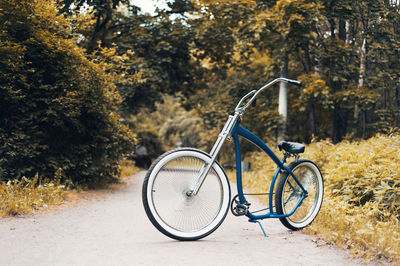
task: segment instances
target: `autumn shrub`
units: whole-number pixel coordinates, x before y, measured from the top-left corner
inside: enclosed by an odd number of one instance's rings
[[[0,179],[7,180],[19,179],[23,176],[33,177],[37,173],[41,176],[53,176],[57,169],[62,169],[62,174],[76,183],[88,184],[111,179],[119,175],[119,164],[123,157],[132,150],[133,133],[122,124],[118,111],[121,98],[113,83],[115,77],[107,72],[102,64],[87,58],[83,49],[78,47],[69,21],[58,12],[55,1],[0,0]]]
[[[381,211],[388,211],[400,217],[400,171],[399,173],[400,159],[399,153],[400,145],[400,135],[396,134],[391,136],[379,135],[364,141],[356,142],[343,141],[338,145],[333,145],[328,142],[320,142],[309,145],[305,156],[316,161],[321,168],[324,175],[326,189],[334,196],[354,206],[362,206],[369,202],[373,202]],[[381,218],[378,214],[377,218]]]
[[[321,210],[314,223],[305,231],[325,239],[329,243],[333,243],[345,248],[349,248],[354,255],[369,259],[378,259],[382,257],[400,262],[400,174],[399,170],[400,166],[400,134],[378,135],[367,140],[359,141],[344,141],[336,145],[328,141],[322,141],[310,144],[306,148],[306,152],[302,157],[312,159],[320,168],[324,177],[325,195]],[[252,162],[253,170],[244,174],[244,185],[248,190],[256,192],[264,192],[276,166],[270,160],[260,153],[256,152],[249,155],[246,160]]]

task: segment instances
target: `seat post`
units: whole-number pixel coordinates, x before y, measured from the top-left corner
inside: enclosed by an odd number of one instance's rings
[[[283,152],[284,156],[282,160],[283,165],[285,163],[286,163],[287,158],[291,157],[289,156],[291,155],[285,152]]]

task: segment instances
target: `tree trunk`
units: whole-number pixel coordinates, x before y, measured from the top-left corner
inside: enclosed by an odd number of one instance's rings
[[[383,107],[386,111],[387,107],[387,89],[388,88],[384,87],[383,92],[383,97],[384,95],[383,100]]]
[[[339,19],[339,39],[343,40],[345,43],[346,41],[347,36],[346,31],[346,22],[341,16]]]
[[[316,137],[316,122],[315,109],[314,100],[312,99],[310,99],[308,107],[309,113],[309,119],[311,135],[312,139],[315,135]]]
[[[101,17],[101,16],[99,13],[96,19],[96,23],[94,28],[94,32],[92,34],[88,44],[87,49],[88,54],[90,54],[94,49],[96,45],[97,41],[97,37],[100,30],[100,26],[101,22],[100,23]]]
[[[310,73],[311,69],[311,62],[309,49],[309,45],[307,44],[305,44],[303,49],[304,53],[305,61],[304,65],[304,69],[306,74]]]
[[[347,135],[348,126],[349,112],[350,111],[345,111],[344,114],[342,110],[341,116],[339,118],[339,130],[340,138]]]
[[[364,86],[365,75],[366,67],[366,37],[364,36],[362,45],[360,51],[360,73],[359,77],[358,86],[360,87]]]
[[[331,109],[331,139],[334,144],[338,143],[339,141],[338,130],[337,115],[336,104],[334,108],[335,109]]]
[[[278,136],[277,138],[278,142],[285,140],[287,131],[287,100],[288,94],[287,90],[288,86],[286,82],[281,82],[280,84],[279,97],[279,103],[278,108],[279,116],[280,114],[282,120],[282,124],[278,132]],[[285,50],[285,53],[283,57],[283,65],[281,69],[281,77],[286,78],[288,77],[288,54]]]
[[[316,123],[315,108],[314,99],[312,98],[311,97],[308,103],[309,122],[311,137],[312,139],[315,135],[316,137]],[[304,69],[306,74],[310,73],[311,69],[311,61],[308,44],[303,47],[305,60]]]
[[[359,74],[358,87],[363,87],[364,85],[366,69],[366,37],[364,36],[362,45],[360,49],[360,70]],[[359,118],[360,108],[356,100],[354,104],[353,125],[352,132],[355,137],[357,136],[358,132],[358,122]]]
[[[363,113],[362,126],[362,138],[365,138],[366,134],[366,112],[364,109]]]
[[[346,32],[346,44],[350,44],[354,42],[351,39],[351,26],[350,22],[346,21],[346,26],[345,24]]]
[[[107,1],[107,7],[105,11],[101,13],[98,9],[97,13],[97,17],[95,26],[92,35],[88,44],[87,51],[90,54],[96,48],[98,40],[100,40],[103,44],[108,33],[108,25],[112,18],[112,1],[108,0]]]
[[[334,19],[329,19],[328,21],[330,25],[331,38],[335,38],[335,23]]]
[[[333,107],[330,112],[331,118],[331,129],[330,136],[333,143],[338,143],[340,139],[339,140],[339,136],[338,115],[339,115],[338,108],[339,108],[338,104],[334,103]],[[333,19],[329,19],[328,21],[330,25],[331,37],[331,39],[337,38],[335,36],[335,20]],[[337,90],[336,86],[338,85],[333,81],[332,77],[330,77],[329,80],[329,84],[331,91],[332,94],[335,94]],[[333,66],[333,62],[329,62],[329,69],[330,75],[332,75],[334,71]]]

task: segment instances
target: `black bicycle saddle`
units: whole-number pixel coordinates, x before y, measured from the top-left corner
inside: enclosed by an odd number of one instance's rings
[[[282,149],[289,153],[295,154],[302,153],[305,151],[305,147],[303,144],[294,142],[281,141],[278,145],[280,152]]]

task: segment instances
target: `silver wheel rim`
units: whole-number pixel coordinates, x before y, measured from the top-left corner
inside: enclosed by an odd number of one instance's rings
[[[297,228],[301,228],[306,226],[313,221],[318,213],[322,203],[323,191],[322,177],[318,169],[314,164],[307,162],[301,163],[292,170],[295,175],[309,193],[302,203],[292,215],[286,218],[291,225]],[[302,191],[291,175],[289,175],[285,182],[282,195],[282,206],[284,214],[288,214],[291,213],[302,194]]]
[[[208,233],[216,227],[224,217],[229,204],[229,187],[222,169],[215,163],[197,196],[189,197],[186,192],[188,192],[193,181],[198,177],[200,170],[204,164],[211,159],[207,156],[197,151],[178,151],[167,156],[160,161],[153,170],[149,178],[147,190],[147,197],[151,213],[160,226],[168,232],[179,237],[188,238],[198,237]]]

